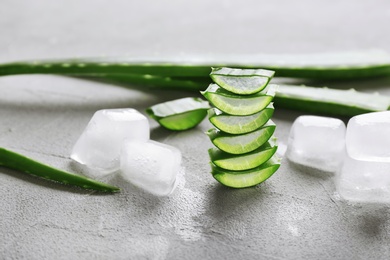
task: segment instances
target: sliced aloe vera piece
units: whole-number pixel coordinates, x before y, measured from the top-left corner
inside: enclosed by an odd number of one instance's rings
[[[251,115],[245,116],[235,116],[226,114],[219,110],[214,108],[208,110],[208,114],[209,120],[215,127],[224,132],[232,134],[242,134],[254,131],[255,130],[262,126],[272,117],[274,110],[273,104],[271,102],[266,108],[257,113]]]
[[[278,147],[275,145],[273,139],[263,145],[252,152],[240,155],[235,155],[224,152],[216,148],[211,148],[208,150],[211,161],[217,166],[223,169],[228,170],[238,171],[251,169],[259,166],[269,160],[275,153]]]
[[[222,169],[215,165],[216,164],[211,163],[213,177],[222,184],[229,187],[236,188],[244,188],[254,186],[258,184],[263,182],[275,173],[279,169],[280,165],[280,160],[275,154],[272,158],[265,163],[255,168],[243,171],[231,171]]]
[[[345,90],[300,86],[280,85],[275,96],[275,103],[278,108],[285,108],[320,114],[343,116],[352,116],[364,113],[379,111],[387,111],[390,107],[390,97],[378,94],[379,93],[368,93],[358,92],[353,89]]]
[[[214,128],[209,130],[207,133],[209,137],[213,144],[221,150],[228,153],[235,154],[241,154],[250,152],[258,148],[268,141],[273,134],[275,130],[275,124],[270,119],[265,125],[258,129],[252,132],[240,135],[234,135],[226,133]]]
[[[218,85],[223,88],[233,93],[243,95],[255,94],[255,93],[259,92],[265,88],[274,74],[274,71],[261,69],[242,69],[228,68],[225,67],[221,68],[212,68],[212,72],[210,74],[211,79]]]
[[[201,92],[204,96],[207,99],[216,107],[220,110],[230,115],[249,115],[254,114],[260,111],[269,105],[273,99],[277,86],[272,84],[271,84],[265,89],[259,93],[245,96],[234,94],[222,88],[215,84],[210,84],[206,90]]]
[[[173,130],[186,130],[194,127],[200,123],[207,115],[207,111],[210,107],[208,102],[203,100],[199,98],[195,98],[189,97],[166,102],[155,105],[147,109],[146,111],[149,116],[154,119],[162,126],[168,129]]]

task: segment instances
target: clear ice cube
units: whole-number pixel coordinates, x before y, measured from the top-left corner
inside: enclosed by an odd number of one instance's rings
[[[126,141],[122,146],[120,162],[120,172],[123,178],[134,185],[148,192],[158,196],[165,196],[170,194],[174,190],[175,186],[176,177],[180,169],[181,159],[181,153],[177,148],[161,143],[150,140],[143,143],[142,142]]]
[[[377,203],[390,202],[390,135],[390,110],[383,112],[376,112],[359,115],[351,118],[348,124],[346,134],[346,154],[343,166],[336,177],[336,186],[339,194],[344,199],[356,202]]]
[[[336,187],[339,194],[343,199],[354,202],[379,203],[390,202],[390,162],[386,162],[380,161],[376,162],[371,160],[369,161],[351,158],[346,152],[346,154],[343,165],[340,171],[336,176]]]
[[[390,111],[386,111],[384,112],[376,112],[359,115],[351,118],[348,124],[346,136],[346,145],[348,153],[352,158],[369,161],[373,161],[390,162]]]
[[[286,155],[289,160],[295,163],[319,169],[323,171],[331,172],[335,172],[341,167],[343,156],[345,149],[345,136],[346,128],[344,122],[335,118],[316,116],[299,116],[294,122],[290,131]]]
[[[143,141],[149,140],[149,135],[150,131],[148,119],[135,109],[127,108],[122,109],[110,109],[100,110],[95,113],[75,144],[71,153],[71,158],[77,162],[102,173],[107,173],[115,171],[119,169],[119,161],[121,145],[124,139]]]

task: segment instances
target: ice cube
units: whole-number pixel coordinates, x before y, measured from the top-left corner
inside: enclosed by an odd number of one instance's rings
[[[119,169],[119,161],[121,145],[124,139],[128,139],[146,142],[149,138],[150,129],[148,121],[146,117],[136,110],[131,108],[125,108],[123,109],[107,109],[97,111],[93,116],[85,129],[75,144],[71,153],[71,158],[79,163],[102,173],[108,173]]]
[[[340,171],[336,176],[336,187],[339,194],[343,199],[355,202],[377,203],[390,202],[390,162],[378,161],[379,162],[356,159],[353,158],[346,153],[344,163]]]
[[[346,136],[346,145],[348,153],[352,158],[370,161],[390,162],[390,139],[389,135],[390,131],[390,111],[386,111],[384,112],[376,112],[359,115],[351,118],[348,124]]]
[[[319,169],[323,171],[334,172],[341,167],[343,155],[345,150],[345,136],[346,128],[344,122],[335,118],[316,116],[299,116],[294,122],[290,131],[286,155],[289,160],[295,163]]]
[[[127,139],[122,146],[120,161],[120,172],[123,178],[139,188],[158,196],[165,196],[170,194],[173,190],[175,186],[176,177],[180,169],[181,159],[181,152],[176,148],[165,144],[150,140],[146,142],[135,142]]]

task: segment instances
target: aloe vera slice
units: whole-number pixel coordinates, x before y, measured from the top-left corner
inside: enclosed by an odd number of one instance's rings
[[[207,115],[207,111],[210,107],[207,101],[205,101],[199,98],[195,98],[189,97],[166,102],[155,105],[147,109],[146,111],[150,117],[154,119],[162,126],[168,129],[173,130],[186,130],[194,127],[200,123]]]
[[[211,148],[208,150],[211,161],[217,166],[223,169],[228,170],[238,171],[251,169],[259,166],[267,161],[276,153],[277,147],[274,143],[275,142],[271,140],[255,150],[251,152],[240,155],[235,155],[224,152],[216,148]]]
[[[390,97],[378,94],[379,93],[367,93],[359,92],[353,89],[347,90],[301,86],[279,85],[274,101],[277,107],[304,111],[312,113],[342,116],[352,116],[364,113],[379,111],[387,111],[390,107]]]
[[[258,184],[263,182],[275,173],[279,169],[280,165],[280,160],[275,154],[272,158],[263,164],[255,168],[247,170],[241,171],[233,171],[225,170],[219,167],[212,163],[211,162],[212,174],[217,181],[226,186],[234,188],[244,188],[254,186]]]
[[[230,115],[249,115],[254,114],[260,111],[269,105],[273,99],[275,94],[275,90],[277,89],[276,85],[271,85],[259,93],[245,96],[237,95],[230,92],[222,88],[215,84],[210,84],[206,90],[201,92],[204,96],[207,99],[216,107],[220,110]]]
[[[271,102],[266,108],[257,113],[251,115],[245,116],[235,116],[226,114],[219,110],[214,108],[208,110],[208,114],[209,120],[215,127],[224,132],[232,134],[241,134],[251,132],[257,129],[262,126],[272,117],[274,110],[273,104]]]
[[[226,133],[214,128],[210,129],[207,134],[214,145],[221,150],[228,153],[235,154],[241,154],[250,152],[258,148],[268,141],[273,134],[276,127],[272,120],[269,120],[265,125],[258,129],[252,132],[240,135],[234,135]]]
[[[275,72],[273,71],[261,69],[242,69],[228,68],[224,67],[222,68],[212,68],[212,72],[210,74],[211,79],[218,85],[223,88],[233,93],[243,95],[255,94],[255,93],[259,92],[265,88],[273,76]]]

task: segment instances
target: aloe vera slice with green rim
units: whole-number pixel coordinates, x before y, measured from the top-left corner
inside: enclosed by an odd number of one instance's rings
[[[195,98],[189,97],[166,102],[158,104],[148,108],[146,111],[149,116],[154,119],[162,126],[168,129],[173,130],[186,130],[194,127],[200,123],[207,115],[207,111],[210,107],[208,102],[203,100],[199,98]]]
[[[230,115],[249,115],[254,114],[260,111],[266,107],[270,104],[274,97],[277,86],[272,84],[262,91],[256,94],[249,95],[245,96],[234,94],[222,88],[215,84],[210,84],[208,88],[204,91],[201,91],[205,98],[209,100],[212,104],[220,110]]]
[[[251,152],[240,155],[235,155],[224,152],[216,148],[211,148],[208,150],[211,161],[217,166],[223,169],[227,170],[238,171],[251,169],[259,166],[269,160],[275,153],[278,147],[275,145],[273,140],[271,140],[255,150]]]
[[[234,135],[226,133],[214,128],[210,129],[207,134],[214,145],[221,150],[228,153],[235,154],[241,154],[250,152],[260,147],[270,139],[274,132],[276,127],[272,120],[269,120],[265,125],[258,129],[252,132],[240,135]]]
[[[263,164],[255,168],[247,170],[241,171],[231,171],[222,169],[215,165],[216,164],[211,163],[212,173],[213,176],[217,181],[226,186],[234,188],[244,188],[254,186],[258,184],[263,182],[275,173],[279,169],[280,165],[280,160],[275,154],[272,158]]]
[[[387,111],[390,107],[390,97],[376,93],[367,93],[359,92],[353,89],[345,90],[325,88],[321,88],[301,86],[280,85],[275,96],[275,105],[279,108],[285,108],[320,114],[343,116],[352,116],[364,113],[379,111]]]
[[[242,69],[228,68],[224,67],[222,68],[212,68],[212,72],[210,74],[211,79],[218,85],[226,90],[236,94],[245,95],[255,94],[255,93],[259,92],[265,88],[273,76],[275,72],[270,70],[258,69]]]
[[[215,127],[224,132],[232,134],[241,134],[251,132],[259,128],[265,124],[272,116],[274,111],[273,103],[270,103],[266,108],[257,113],[251,115],[245,116],[235,116],[226,114],[215,108],[209,109],[208,114],[209,120]]]

